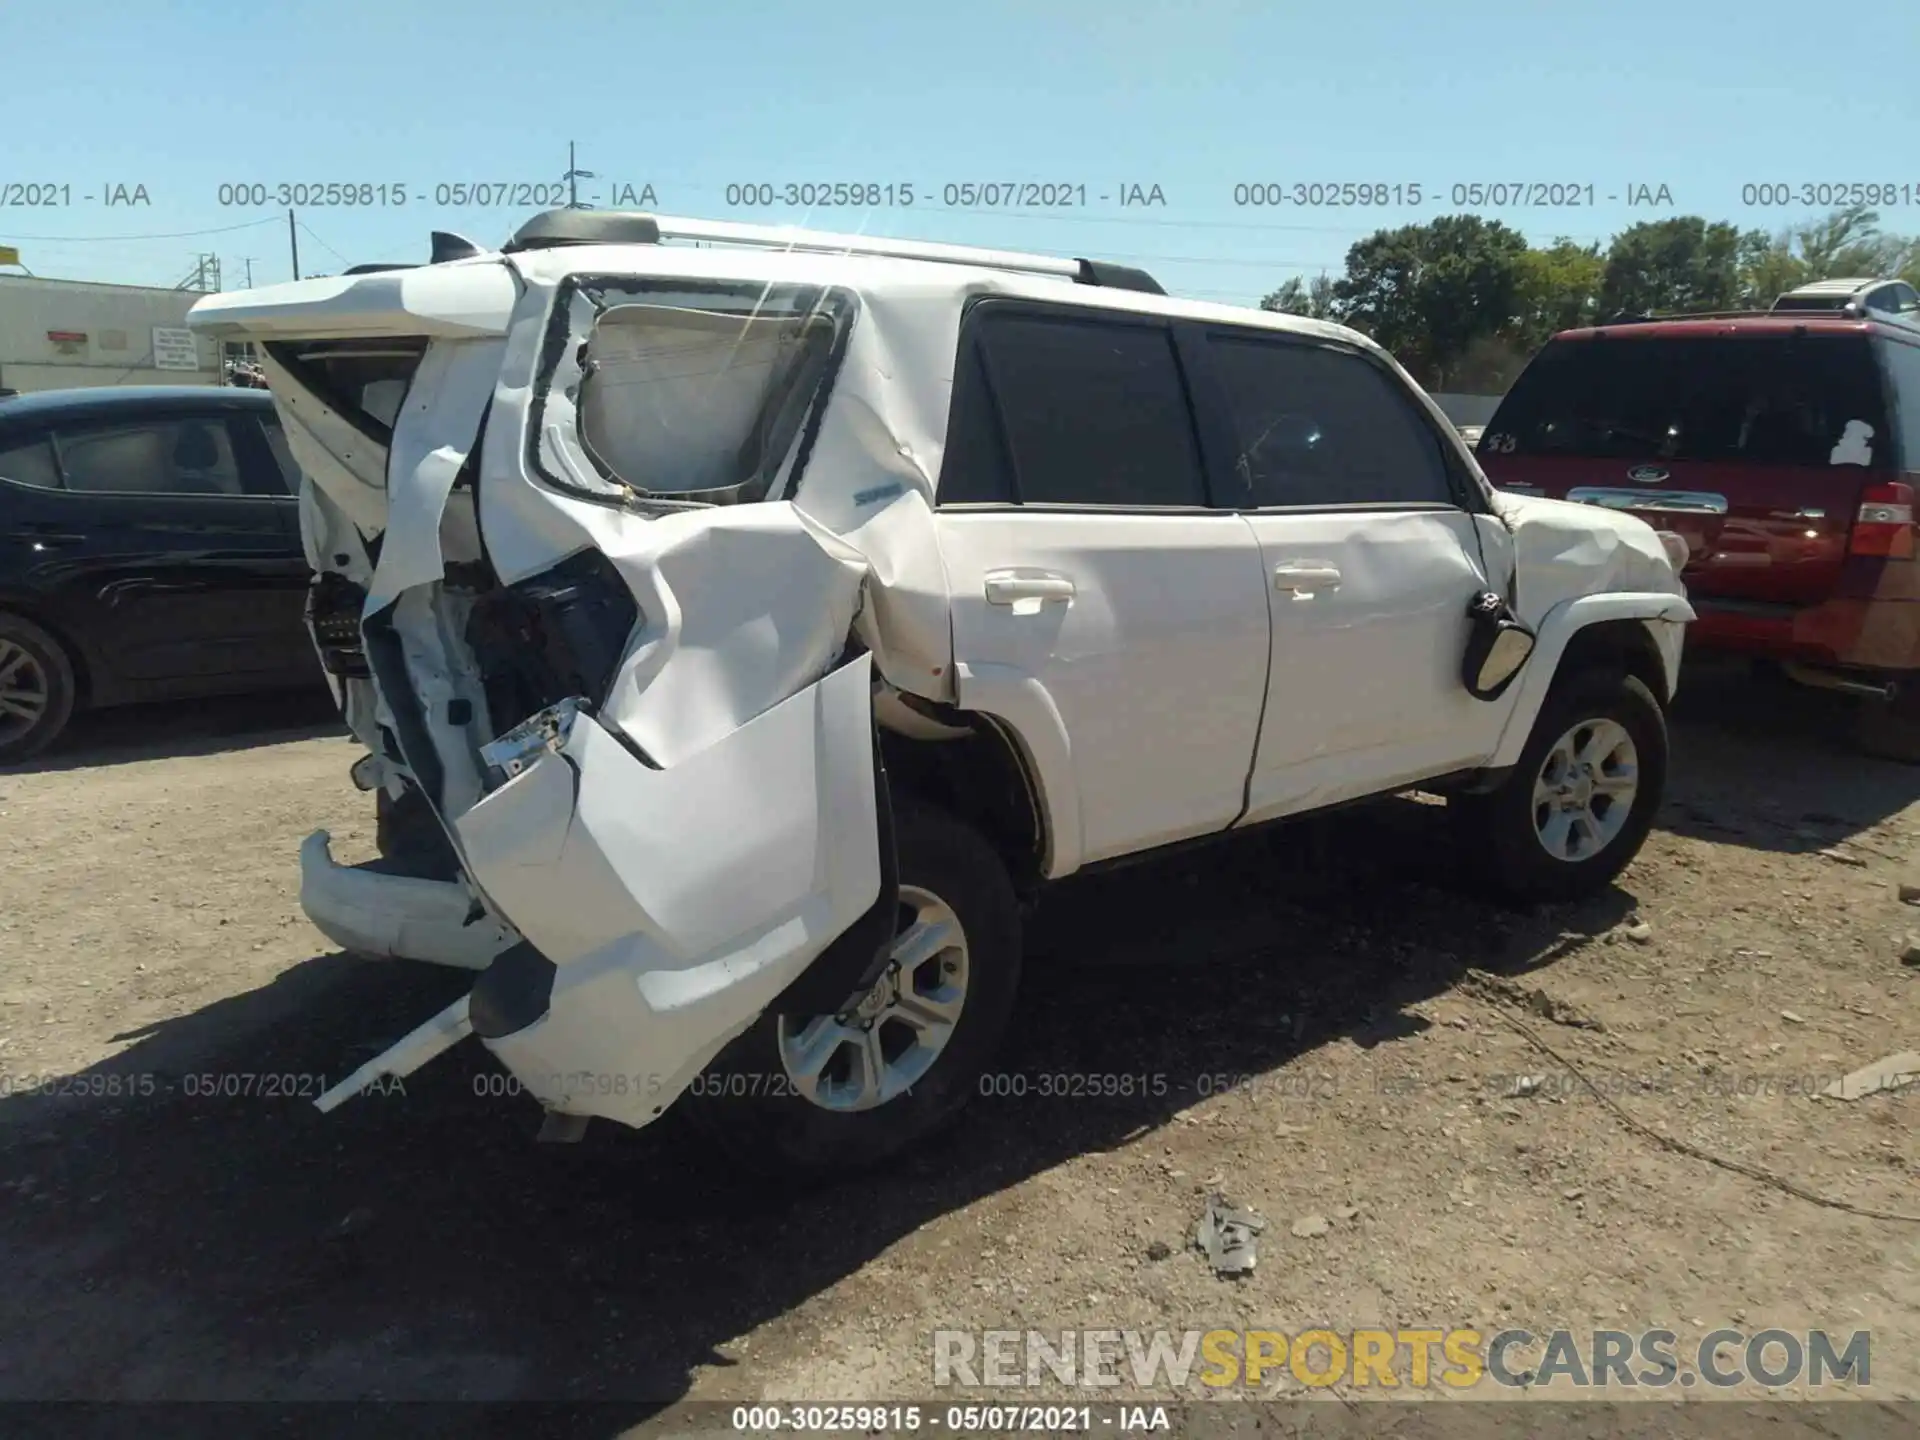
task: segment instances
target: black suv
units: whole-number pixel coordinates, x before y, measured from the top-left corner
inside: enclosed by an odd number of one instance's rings
[[[124,387],[0,396],[0,764],[40,751],[61,732],[75,708],[322,684],[324,679],[302,616],[309,576],[298,529],[298,474],[268,393],[235,387]]]

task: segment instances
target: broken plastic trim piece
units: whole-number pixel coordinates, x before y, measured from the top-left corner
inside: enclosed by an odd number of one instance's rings
[[[371,1088],[384,1077],[404,1078],[466,1037],[471,1031],[468,996],[462,996],[380,1055],[369,1061],[315,1100],[316,1109],[328,1114],[345,1101]]]
[[[565,747],[578,717],[587,706],[586,699],[577,696],[568,698],[529,717],[480,749],[481,758],[491,768],[499,771],[504,779],[512,779],[520,774],[543,755],[558,752]]]

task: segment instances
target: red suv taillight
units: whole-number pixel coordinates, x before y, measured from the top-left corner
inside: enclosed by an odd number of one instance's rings
[[[1914,559],[1915,551],[1913,528],[1913,488],[1902,481],[1868,485],[1863,492],[1848,546],[1850,555],[1905,559]]]

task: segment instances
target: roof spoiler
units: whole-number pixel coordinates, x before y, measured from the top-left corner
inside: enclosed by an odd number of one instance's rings
[[[1144,270],[1088,259],[1074,259],[956,245],[814,231],[798,227],[708,221],[635,212],[562,208],[546,211],[525,222],[502,249],[507,253],[589,244],[650,245],[679,240],[801,251],[909,259],[1055,276],[1083,284],[1165,295],[1163,287]]]

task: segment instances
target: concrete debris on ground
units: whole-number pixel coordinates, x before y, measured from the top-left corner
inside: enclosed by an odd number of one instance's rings
[[[1920,1080],[1920,1052],[1901,1052],[1880,1059],[1837,1080],[1820,1092],[1823,1097],[1851,1101],[1882,1092],[1897,1090]]]

